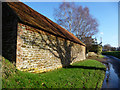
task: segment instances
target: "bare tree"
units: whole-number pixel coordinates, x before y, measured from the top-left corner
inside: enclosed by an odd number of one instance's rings
[[[103,48],[104,49],[108,51],[111,50],[111,45],[109,44],[105,44]]]
[[[118,46],[117,51],[120,51],[120,47],[119,48]]]
[[[75,7],[74,3],[70,3],[66,2],[68,3],[63,2],[59,7],[59,9],[56,9],[54,10],[55,12],[54,11],[55,19],[59,25],[63,26],[65,28],[69,31],[72,32],[73,30],[72,31],[73,28],[72,27],[74,14],[73,14],[75,10],[74,11]]]
[[[85,43],[85,38],[87,37],[91,37],[97,33],[98,31],[97,26],[98,28],[98,24],[96,20],[97,19],[95,19],[89,14],[89,10],[88,7],[82,8],[84,7],[80,6],[79,7],[74,4],[75,3],[63,2],[59,7],[57,10],[56,8],[54,12],[55,18],[55,19],[59,25],[60,25],[65,28],[69,31],[73,33],[76,36],[82,41]]]

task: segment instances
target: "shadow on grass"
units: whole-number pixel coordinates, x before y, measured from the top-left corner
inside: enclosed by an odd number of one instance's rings
[[[69,65],[68,67],[64,67],[68,69],[71,68],[78,68],[87,69],[100,70],[106,71],[106,69],[105,68],[101,68],[89,66],[75,66]]]

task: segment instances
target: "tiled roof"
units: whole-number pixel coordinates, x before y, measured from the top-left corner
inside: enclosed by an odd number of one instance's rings
[[[85,46],[86,45],[82,42],[76,37],[71,33],[57,24],[52,21],[46,17],[42,15],[28,6],[21,2],[7,2],[7,4],[11,9],[12,7],[12,9],[16,14],[21,22],[23,23],[31,26],[44,31],[52,34],[66,39],[74,42]]]

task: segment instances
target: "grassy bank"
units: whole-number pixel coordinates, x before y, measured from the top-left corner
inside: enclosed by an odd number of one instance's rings
[[[16,70],[14,65],[7,60],[5,59],[3,59],[3,66],[2,64],[3,70],[2,87],[5,88],[99,88],[103,85],[102,84],[105,74],[105,66],[99,62],[98,61],[89,59],[87,60],[75,63],[72,65],[66,68],[63,68],[56,70],[45,73],[37,74],[33,73],[23,72]]]
[[[120,59],[120,51],[105,51],[101,53],[104,55],[109,55],[114,56]]]

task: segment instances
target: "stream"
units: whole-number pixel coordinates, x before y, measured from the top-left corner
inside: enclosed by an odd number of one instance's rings
[[[116,58],[112,56],[105,56],[107,59],[107,64],[105,64],[107,68],[105,78],[103,82],[102,89],[105,88],[115,88],[120,90],[120,59]]]

